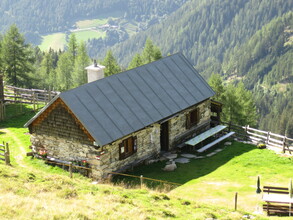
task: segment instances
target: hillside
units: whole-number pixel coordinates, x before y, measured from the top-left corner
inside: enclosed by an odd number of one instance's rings
[[[239,48],[235,47],[231,53],[226,57],[222,66],[225,75],[227,79],[243,80],[247,88],[253,90],[256,102],[261,116],[259,124],[261,128],[284,134],[293,137],[293,121],[290,119],[293,111],[293,43],[293,13],[289,12],[284,15],[273,20],[266,25]]]
[[[128,189],[124,185],[115,187],[111,184],[93,184],[91,180],[76,174],[70,179],[67,172],[59,168],[46,165],[42,160],[32,159],[25,157],[25,152],[29,150],[29,136],[26,135],[27,129],[23,128],[23,124],[34,114],[29,114],[1,124],[1,140],[9,141],[12,157],[12,167],[5,166],[0,161],[0,192],[1,196],[0,205],[0,211],[1,219],[114,219],[201,219],[213,218],[222,219],[241,219],[246,212],[242,211],[236,212],[222,204],[214,205],[201,203],[192,198],[185,198],[184,185],[178,189],[182,192],[177,196],[176,190],[171,192],[165,191],[154,191],[145,189]]]
[[[62,34],[62,41],[66,40],[69,34],[73,32],[78,34],[78,39],[86,41],[92,39],[98,39],[103,41],[103,45],[106,47],[125,40],[131,35],[146,29],[152,25],[160,22],[171,13],[183,5],[188,0],[157,0],[153,1],[143,0],[110,0],[106,1],[98,0],[90,0],[86,1],[80,0],[65,0],[61,2],[56,0],[43,0],[45,1],[34,0],[30,1],[26,0],[15,0],[7,1],[5,0],[0,2],[0,29],[3,34],[12,24],[16,24],[20,29],[21,32],[25,34],[27,41],[37,45],[41,45],[42,50],[51,47],[57,50],[63,47],[64,43],[60,44],[56,46],[54,41],[60,41],[60,38],[53,38],[57,34]],[[45,44],[41,43],[45,40]]]
[[[127,65],[133,54],[140,52],[147,37],[151,38],[158,47],[162,49],[163,54],[181,51],[187,56],[206,79],[213,73],[219,73],[228,81],[237,81],[243,78],[246,87],[253,90],[260,115],[259,127],[268,130],[292,136],[292,125],[286,122],[292,121],[289,116],[292,111],[292,82],[292,28],[291,15],[286,13],[292,11],[293,5],[291,1],[284,0],[274,1],[245,0],[221,1],[212,0],[206,1],[193,0],[188,2],[175,12],[166,21],[152,27],[146,31],[138,34],[126,41],[112,48],[122,65]]]

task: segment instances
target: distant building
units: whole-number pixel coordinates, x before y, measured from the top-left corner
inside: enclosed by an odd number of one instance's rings
[[[61,93],[55,98],[25,125],[31,133],[32,150],[36,153],[45,150],[49,156],[67,161],[82,160],[87,160],[92,170],[92,177],[97,178],[103,178],[111,171],[122,171],[133,165],[152,157],[158,156],[161,151],[167,151],[182,143],[187,139],[210,128],[211,106],[210,97],[216,94],[182,54],[179,53],[124,72],[91,82],[74,89]]]

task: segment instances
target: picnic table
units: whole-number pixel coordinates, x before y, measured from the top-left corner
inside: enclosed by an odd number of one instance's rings
[[[222,125],[218,125],[208,130],[185,142],[185,144],[189,145],[194,146],[199,143],[208,138],[218,133],[226,128],[227,126]]]
[[[288,214],[290,217],[293,213],[292,210],[293,198],[290,197],[289,193],[289,189],[285,187],[280,187],[264,186],[264,192],[262,200],[267,203],[263,205],[263,210],[266,211],[268,216],[274,214],[283,214],[281,215]]]

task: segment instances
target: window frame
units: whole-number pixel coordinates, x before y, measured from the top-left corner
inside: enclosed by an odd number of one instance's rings
[[[188,112],[186,120],[186,125],[187,129],[188,129],[198,124],[200,120],[200,113],[199,108],[196,108]]]
[[[122,140],[122,141],[119,145],[119,159],[121,160],[125,159],[129,157],[135,153],[137,152],[137,138],[136,136],[132,136],[127,138],[126,138]]]

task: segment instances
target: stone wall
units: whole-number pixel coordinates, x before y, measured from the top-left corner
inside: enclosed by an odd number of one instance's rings
[[[127,136],[122,139],[116,141],[111,144],[103,146],[102,149],[105,153],[100,156],[100,161],[96,161],[96,163],[91,166],[96,169],[93,171],[95,176],[106,176],[107,172],[116,171],[122,171],[128,168],[132,165],[134,165],[148,158],[153,157],[158,155],[160,151],[160,124],[153,124],[153,125],[142,130],[134,133],[131,135]],[[125,139],[132,136],[137,136],[137,152],[125,159],[119,161],[119,144]],[[89,157],[93,157],[90,154]]]
[[[209,128],[211,111],[210,110],[210,99],[188,109],[174,117],[169,120],[169,138],[170,148],[173,148],[182,143],[186,139],[190,138],[200,133],[201,133]],[[200,119],[197,125],[187,130],[186,125],[186,120],[188,113],[197,108],[199,108],[199,111]]]
[[[92,145],[84,144],[80,143],[80,141],[72,140],[56,136],[57,135],[52,136],[48,134],[41,134],[33,133],[31,136],[32,150],[35,152],[39,152],[39,150],[44,149],[48,152],[48,156],[67,161],[76,161],[87,160],[93,170],[92,171],[92,177],[98,179],[107,176],[108,172],[120,170],[121,171],[135,163],[159,154],[160,150],[160,124],[153,124],[153,125],[142,130],[134,133],[131,136],[137,136],[137,152],[123,160],[119,160],[119,145],[123,139],[130,137],[128,136],[114,142],[113,143],[99,148]],[[104,154],[100,156],[100,161],[96,157],[101,154],[102,150]]]

